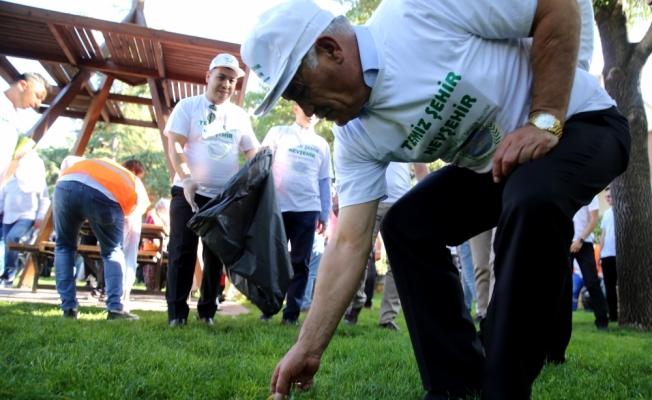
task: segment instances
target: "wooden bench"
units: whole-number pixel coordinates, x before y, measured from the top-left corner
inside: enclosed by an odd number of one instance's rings
[[[104,284],[103,269],[103,263],[100,251],[100,246],[92,245],[78,245],[77,254],[81,256],[89,267],[91,268],[98,278],[98,283]],[[143,250],[139,250],[137,258],[137,263],[148,263],[160,266],[163,262],[161,253],[159,251]],[[41,242],[38,248],[39,254],[46,255],[54,255],[55,246],[55,242]],[[95,268],[95,261],[98,261],[99,268]],[[38,274],[33,285],[37,286]]]
[[[6,242],[6,245],[9,250],[14,251],[25,253],[29,253],[34,259],[34,263],[36,271],[34,275],[33,282],[32,292],[36,293],[37,290],[38,278],[41,272],[42,264],[44,260],[43,256],[40,252],[40,247],[36,244],[28,244],[20,243]]]

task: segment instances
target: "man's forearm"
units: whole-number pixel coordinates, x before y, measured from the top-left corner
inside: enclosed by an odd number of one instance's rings
[[[171,142],[169,148],[169,153],[171,161],[175,170],[179,176],[181,180],[191,177],[187,159],[183,150],[183,146],[177,142]]]
[[[322,258],[318,272],[314,297],[312,305],[301,330],[297,344],[302,346],[306,353],[316,357],[320,357],[330,341],[340,321],[356,290],[371,250],[371,238],[374,226],[378,204],[378,200],[367,203],[341,209],[339,223],[337,229]]]
[[[532,53],[533,76],[531,114],[542,112],[552,114],[564,123],[576,70],[581,26],[579,7],[576,1],[556,0],[539,0],[533,26],[532,34],[533,38]]]

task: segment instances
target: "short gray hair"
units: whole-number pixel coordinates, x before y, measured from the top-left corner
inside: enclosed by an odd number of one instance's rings
[[[336,17],[322,33],[322,35],[327,35],[335,37],[343,37],[354,33],[353,26],[347,17],[343,16]],[[309,69],[314,70],[318,66],[317,53],[314,44],[309,50],[302,60],[302,65],[305,64]]]

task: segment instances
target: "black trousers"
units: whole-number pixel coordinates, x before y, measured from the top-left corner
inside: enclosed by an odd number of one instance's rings
[[[294,274],[291,280],[286,297],[286,306],[283,312],[283,319],[294,321],[298,320],[300,313],[301,305],[308,279],[308,269],[316,227],[317,220],[319,216],[319,211],[309,211],[305,212],[283,212],[282,215],[286,236],[290,243],[291,248],[290,253],[291,262]]]
[[[183,188],[173,186],[171,191],[172,197],[170,205],[170,238],[168,246],[168,265],[166,291],[166,297],[168,308],[168,319],[187,319],[189,312],[187,301],[192,285],[197,256],[198,236],[185,225],[195,214],[183,195]],[[197,307],[199,317],[208,318],[213,318],[217,308],[216,301],[222,274],[223,263],[220,258],[204,244],[202,253],[204,265],[202,276],[201,295]],[[196,194],[195,201],[200,208],[212,198]]]
[[[583,277],[584,285],[589,293],[591,306],[595,316],[595,325],[599,327],[606,327],[609,321],[608,316],[607,305],[605,297],[601,287],[600,279],[597,272],[593,244],[585,241],[577,253],[571,253],[571,259],[577,260],[579,266]]]
[[[544,158],[519,165],[504,183],[494,184],[491,173],[481,174],[453,166],[445,167],[431,174],[407,193],[388,211],[380,226],[394,275],[424,388],[434,394],[463,388],[482,388],[482,399],[525,399],[530,396],[532,384],[542,369],[544,341],[560,310],[563,286],[568,274],[569,247],[573,234],[572,217],[581,206],[589,203],[595,195],[627,168],[631,138],[627,120],[614,108],[603,111],[578,114],[566,122],[562,139]],[[496,283],[484,326],[484,353],[469,313],[465,306],[458,272],[447,255],[446,245],[455,246],[497,225],[494,247]]]
[[[606,292],[606,298],[609,311],[609,319],[612,321],[618,321],[618,307],[617,284],[616,256],[611,256],[609,257],[605,257],[601,259],[601,263],[602,269]]]

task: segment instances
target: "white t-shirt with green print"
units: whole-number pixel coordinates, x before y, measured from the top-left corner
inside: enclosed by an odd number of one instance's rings
[[[2,182],[7,168],[11,162],[18,138],[19,133],[17,123],[17,111],[11,102],[4,93],[0,93],[0,141],[2,144],[0,147],[0,183]]]
[[[170,131],[187,137],[184,150],[193,179],[199,183],[200,189],[196,193],[210,197],[214,197],[222,192],[224,184],[239,170],[238,151],[244,152],[260,146],[253,131],[248,114],[241,108],[230,102],[219,105],[213,105],[203,94],[181,100],[175,107],[171,114],[164,131],[167,136]],[[177,173],[174,179],[174,186],[183,186]]]
[[[530,108],[532,73],[530,53],[532,40],[527,39],[537,5],[537,0],[505,0],[489,1],[451,0],[428,1],[416,0],[384,0],[366,26],[375,43],[379,67],[369,100],[358,117],[343,127],[334,127],[335,140],[334,159],[340,206],[358,204],[381,198],[386,195],[385,170],[389,162],[431,162],[438,159],[479,172],[488,172],[497,146],[505,135],[526,124]],[[585,71],[577,69],[567,117],[581,112],[606,109],[616,104],[594,78]],[[360,48],[361,53],[369,53],[369,49]]]

